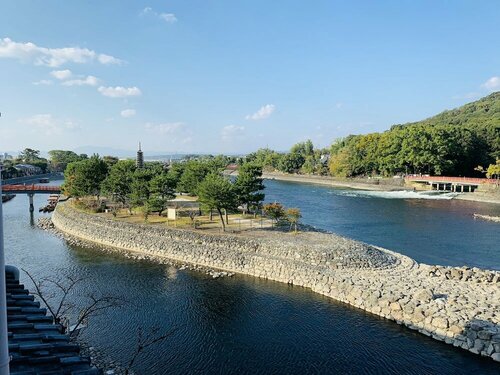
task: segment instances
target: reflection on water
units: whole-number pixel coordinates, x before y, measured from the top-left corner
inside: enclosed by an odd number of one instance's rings
[[[430,200],[450,200],[458,196],[459,193],[428,192],[402,191],[372,191],[350,190],[334,190],[327,193],[350,197],[371,198],[400,199],[407,199]]]
[[[60,268],[87,278],[80,287],[79,295],[95,290],[128,300],[125,305],[93,319],[83,335],[91,344],[118,361],[125,363],[134,349],[138,326],[146,332],[151,328],[159,328],[162,333],[175,329],[172,336],[145,353],[136,369],[138,374],[263,374],[344,373],[385,374],[435,374],[498,373],[498,364],[433,340],[383,319],[336,302],[305,289],[243,276],[214,280],[208,275],[144,261],[135,261],[113,254],[68,245],[65,241],[31,226],[27,197],[19,196],[4,206],[7,262],[27,269],[37,277],[50,275]],[[436,215],[453,216],[453,208],[419,204],[395,202],[368,208],[362,202],[379,200],[333,195],[315,224],[323,223],[323,227],[335,227],[361,234],[372,226],[378,231],[385,226],[412,232],[426,229],[420,220],[412,220],[410,214],[419,216],[417,211],[428,210]],[[265,191],[271,196],[280,196],[302,208],[306,221],[317,217],[311,212],[321,210],[323,206],[308,206],[306,197],[298,196],[291,186],[275,183]],[[309,186],[299,194],[323,197],[330,194],[323,193],[321,188]],[[36,209],[44,203],[44,196],[35,196]],[[406,214],[399,217],[393,217],[403,206]],[[370,219],[368,214],[372,210],[378,214]],[[328,214],[332,207],[340,211]],[[496,232],[489,230],[489,235],[494,237]],[[35,211],[35,218],[42,215]]]

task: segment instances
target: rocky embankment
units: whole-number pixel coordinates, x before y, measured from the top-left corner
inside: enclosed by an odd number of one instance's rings
[[[484,356],[500,361],[500,272],[463,267],[459,268],[435,266],[419,264],[409,257],[332,234],[307,232],[296,235],[271,231],[250,232],[242,235],[218,235],[158,226],[125,223],[77,211],[68,203],[58,204],[51,220],[57,229],[72,236],[113,249],[190,264],[200,267],[216,268],[222,271],[246,274],[310,288],[314,291],[391,320],[439,340]]]
[[[500,217],[498,216],[483,215],[479,214],[474,214],[474,218],[477,219],[479,219],[489,221],[500,223]]]

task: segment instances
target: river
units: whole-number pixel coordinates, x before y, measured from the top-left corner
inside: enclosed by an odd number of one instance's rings
[[[19,195],[4,205],[6,262],[26,269],[37,278],[65,272],[86,277],[78,291],[79,296],[94,290],[126,299],[128,303],[92,319],[81,337],[114,361],[125,363],[134,349],[139,326],[147,333],[152,329],[171,333],[170,338],[144,352],[134,368],[137,374],[302,374],[306,373],[395,374],[497,374],[500,366],[492,361],[442,343],[378,317],[336,302],[303,288],[239,275],[232,278],[213,279],[205,274],[103,253],[96,249],[83,249],[36,228],[30,218],[27,197]],[[279,200],[287,205],[301,207],[304,222],[325,229],[402,252],[424,262],[455,265],[465,264],[498,269],[500,264],[498,224],[473,220],[472,213],[499,214],[499,209],[487,205],[460,201],[436,200],[392,199],[365,193],[304,184],[266,181],[267,201]],[[37,194],[35,201],[36,209],[44,204],[46,197]],[[43,215],[36,212],[33,219]],[[23,274],[23,282],[30,285]]]

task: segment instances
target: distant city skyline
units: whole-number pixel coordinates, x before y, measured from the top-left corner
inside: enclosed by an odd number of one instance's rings
[[[140,1],[72,2],[8,0],[2,2],[0,17],[0,151],[13,153],[27,147],[43,150],[60,149],[118,150],[135,153],[138,140],[142,141],[145,155],[179,153],[212,153],[243,154],[266,146],[281,151],[300,141],[311,139],[317,147],[326,147],[337,137],[385,130],[394,124],[417,121],[500,90],[500,62],[498,16],[500,9],[499,1],[422,1],[350,2],[324,1],[256,1],[248,2],[220,1]]]

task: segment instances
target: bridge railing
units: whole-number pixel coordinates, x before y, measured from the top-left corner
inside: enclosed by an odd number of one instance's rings
[[[45,191],[52,192],[60,192],[61,188],[58,186],[52,186],[30,185],[4,185],[2,189],[4,193],[5,192],[13,191],[24,192],[24,191],[29,192]]]
[[[432,181],[444,183],[456,183],[479,184],[498,184],[499,182],[498,180],[494,179],[481,178],[461,177],[436,176],[406,176],[404,180],[411,181]]]

